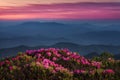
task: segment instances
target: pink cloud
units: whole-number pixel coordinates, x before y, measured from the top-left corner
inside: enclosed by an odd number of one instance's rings
[[[17,7],[11,7],[7,6],[5,7],[0,7],[0,19],[30,19],[28,18],[32,19],[36,18],[49,19],[120,19],[120,3],[63,3],[59,4],[30,4],[25,6]]]

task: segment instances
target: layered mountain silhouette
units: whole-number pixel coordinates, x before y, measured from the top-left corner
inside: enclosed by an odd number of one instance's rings
[[[16,22],[14,23],[9,21],[7,22],[1,22],[0,20],[0,57],[13,56],[15,55],[19,52],[23,52],[28,49],[33,49],[53,47],[58,48],[67,48],[73,51],[79,52],[82,55],[86,55],[86,57],[91,58],[94,56],[98,56],[98,54],[103,53],[101,52],[107,51],[111,53],[115,54],[115,58],[117,59],[119,58],[120,46],[117,45],[120,45],[120,30],[119,26],[120,26],[119,22],[114,21],[108,22],[85,22],[81,22],[76,24],[71,22],[72,23],[52,22],[46,22],[32,21],[20,22]],[[29,47],[31,46],[36,46],[34,47]],[[44,45],[46,46],[41,46]],[[80,44],[82,45],[79,45]]]
[[[95,56],[99,56],[99,54],[101,54],[103,52],[109,52],[114,54],[116,59],[120,59],[119,52],[120,54],[120,46],[105,45],[81,45],[73,43],[63,42],[59,42],[61,43],[57,43],[53,45],[45,46],[42,45],[40,46],[31,47],[22,45],[17,47],[10,48],[0,49],[0,56],[1,58],[4,57],[17,55],[18,52],[25,52],[26,50],[33,49],[48,48],[52,48],[50,47],[57,48],[67,48],[72,51],[79,52],[81,56],[82,55],[83,55],[88,58],[91,58]]]
[[[29,22],[25,22],[17,24],[11,25],[11,24],[8,26],[4,26],[4,24],[0,25],[0,45],[1,43],[0,48],[4,48],[18,46],[22,45],[35,46],[40,45],[38,44],[47,45],[54,44],[58,42],[71,42],[79,44],[87,45],[96,44],[114,45],[120,45],[120,27],[119,29],[120,24],[112,24],[112,22],[106,25],[105,23],[99,23],[95,22],[93,23],[85,22],[77,24],[73,24],[53,22],[45,22],[31,21]]]

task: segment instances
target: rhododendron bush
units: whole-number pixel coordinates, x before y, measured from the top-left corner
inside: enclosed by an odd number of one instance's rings
[[[116,61],[111,59],[108,59],[106,62],[101,60],[102,61],[98,61],[87,59],[84,57],[79,55],[78,53],[69,51],[68,49],[59,49],[51,48],[45,49],[41,48],[43,49],[33,50],[28,50],[25,52],[14,57],[7,58],[0,61],[0,80],[120,80],[120,71],[119,73],[120,67],[120,61]]]

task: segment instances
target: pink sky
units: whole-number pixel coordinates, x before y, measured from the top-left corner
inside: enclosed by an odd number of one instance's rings
[[[72,2],[72,0],[70,0],[70,3],[62,2],[56,3],[58,2],[50,3],[48,4],[47,2],[39,3],[38,4],[34,2],[27,4],[29,3],[24,2],[24,5],[19,4],[18,6],[16,5],[11,5],[11,2],[10,4],[9,2],[10,5],[8,5],[4,3],[4,5],[0,6],[0,19],[18,19],[16,20],[23,19],[120,19],[120,2],[96,2],[98,3],[92,2],[86,2],[88,3],[84,2],[83,4],[82,0],[81,1],[80,3],[79,0],[74,0],[77,2]],[[85,0],[88,1],[90,0]],[[19,3],[14,3],[17,4]],[[37,1],[39,0],[35,0]],[[52,1],[54,0],[52,0],[50,0]],[[56,1],[58,0],[55,0]]]

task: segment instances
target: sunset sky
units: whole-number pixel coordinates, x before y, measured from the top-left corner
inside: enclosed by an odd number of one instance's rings
[[[0,21],[1,19],[8,20],[13,20],[30,19],[63,19],[96,19],[120,19],[120,0],[0,0]]]

